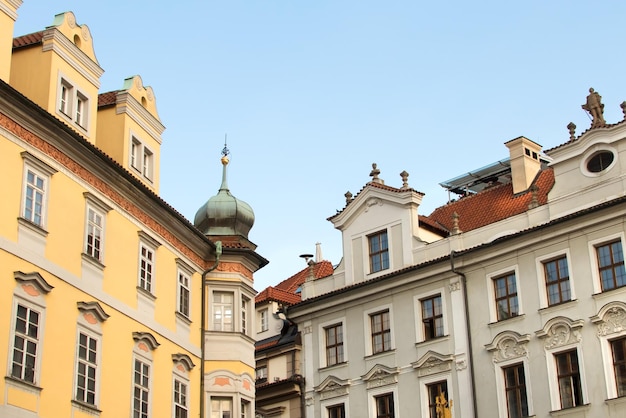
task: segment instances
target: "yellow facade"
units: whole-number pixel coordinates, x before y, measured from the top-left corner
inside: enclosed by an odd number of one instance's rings
[[[253,251],[227,245],[217,252],[215,243],[161,200],[158,194],[161,135],[164,129],[157,112],[155,94],[137,75],[124,81],[121,91],[100,94],[102,105],[98,107],[100,69],[91,41],[91,32],[69,12],[56,16],[52,26],[30,38],[19,37],[13,50],[13,23],[20,0],[0,0],[0,169],[3,203],[0,207],[0,358],[5,360],[5,378],[0,381],[0,417],[110,417],[215,416],[215,408],[229,409],[231,416],[251,416],[254,409],[253,273],[267,262]],[[218,330],[215,326],[217,296],[229,299],[230,328]],[[59,112],[66,99],[86,100],[84,112]],[[65,87],[74,91],[73,98],[60,91]],[[133,149],[133,139],[138,140],[140,149]]]

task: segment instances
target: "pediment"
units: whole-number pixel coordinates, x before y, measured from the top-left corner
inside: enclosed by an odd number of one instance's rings
[[[14,276],[15,280],[21,283],[23,287],[33,288],[33,290],[29,293],[27,288],[26,290],[27,292],[33,296],[37,296],[40,294],[46,294],[50,292],[54,287],[47,282],[38,272],[25,273],[20,271],[15,271]],[[35,295],[30,293],[33,292],[38,293]]]
[[[536,331],[536,335],[540,338],[544,339],[544,347],[548,350],[578,342],[581,340],[580,328],[584,325],[584,320],[573,320],[561,316],[550,319],[541,330]]]
[[[527,346],[531,336],[527,334],[522,335],[514,331],[504,331],[495,336],[492,343],[486,345],[485,348],[492,353],[494,363],[510,359],[524,357],[528,355],[528,350]]]
[[[412,364],[413,368],[418,370],[418,376],[425,376],[437,373],[451,370],[454,359],[454,355],[444,355],[430,350],[417,361]]]
[[[369,372],[361,376],[362,380],[367,383],[367,388],[377,387],[392,384],[397,382],[399,372],[399,368],[393,368],[378,364],[376,364]]]
[[[349,388],[351,384],[350,380],[340,379],[336,377],[331,375],[326,378],[322,383],[314,388],[315,391],[319,393],[322,400],[335,397],[347,395],[349,392]]]
[[[591,317],[591,322],[597,326],[597,336],[606,336],[618,333],[626,330],[626,303],[619,301],[613,301],[603,306],[595,316]]]

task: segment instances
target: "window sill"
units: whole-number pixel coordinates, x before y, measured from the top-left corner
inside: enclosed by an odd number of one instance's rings
[[[317,370],[322,371],[323,371],[335,369],[340,368],[344,366],[348,365],[348,361],[344,361],[342,362],[333,364],[333,365],[321,367]]]
[[[525,318],[525,314],[521,314],[494,322],[489,323],[488,326],[491,327],[495,326],[500,324],[513,322],[516,321],[520,321],[524,319]]]
[[[443,341],[447,341],[449,337],[449,335],[444,335],[442,336],[436,337],[426,340],[424,340],[416,342],[416,347],[419,347],[431,344],[434,344]]]
[[[192,322],[190,318],[182,313],[178,311],[176,311],[175,314],[177,319],[181,320],[184,323],[189,326]]]
[[[600,292],[601,293],[596,293],[591,296],[595,299],[601,299],[606,295],[610,295],[612,296],[618,293],[626,292],[626,285],[620,287],[618,287]]]
[[[575,416],[585,416],[590,407],[590,403],[578,406],[572,407],[559,410],[551,411],[550,415],[554,417]]]
[[[138,294],[147,298],[153,301],[155,301],[157,298],[154,294],[150,292],[139,286],[136,287]]]
[[[577,299],[573,299],[571,300],[543,307],[538,310],[538,312],[542,314],[548,312],[557,311],[561,309],[566,309],[576,304],[578,300]]]
[[[383,356],[390,354],[394,354],[395,353],[395,349],[391,349],[385,351],[367,355],[363,358],[368,359],[370,359]]]
[[[22,217],[18,217],[18,224],[22,227],[26,228],[35,233],[42,236],[43,238],[47,237],[48,233],[43,227],[32,222]]]
[[[100,410],[94,405],[84,402],[76,400],[72,400],[71,402],[73,406],[80,410],[83,412],[87,413],[94,416],[98,416],[100,415],[102,411]]]
[[[81,256],[83,261],[84,261],[88,263],[92,266],[102,271],[105,267],[100,260],[97,259],[85,253],[82,253]]]
[[[19,388],[26,391],[39,394],[42,390],[42,388],[32,383],[16,378],[12,376],[5,376],[5,380],[6,384]]]

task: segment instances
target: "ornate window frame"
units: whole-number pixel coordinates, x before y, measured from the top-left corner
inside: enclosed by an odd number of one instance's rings
[[[601,354],[605,372],[605,379],[607,399],[613,399],[618,397],[617,392],[616,380],[613,371],[613,367],[612,352],[610,344],[611,340],[623,337],[626,337],[626,303],[619,301],[613,301],[604,305],[598,312],[598,314],[591,317],[591,322],[596,325],[596,334],[600,341],[601,349]]]

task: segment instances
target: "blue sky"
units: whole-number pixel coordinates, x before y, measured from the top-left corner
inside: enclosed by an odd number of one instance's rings
[[[98,59],[103,70],[101,92],[122,88],[124,78],[137,74],[155,91],[159,115],[166,128],[161,153],[161,196],[190,220],[205,201],[218,192],[221,178],[220,154],[226,133],[231,154],[228,181],[232,193],[252,206],[257,220],[249,236],[270,264],[254,275],[257,291],[277,283],[305,267],[300,253],[315,253],[315,242],[321,242],[324,257],[336,264],[342,259],[341,235],[326,219],[344,206],[346,190],[356,194],[370,178],[371,163],[376,162],[387,185],[401,187],[400,171],[407,170],[411,187],[426,194],[418,213],[426,215],[447,201],[447,194],[438,183],[509,156],[503,143],[522,134],[549,149],[568,140],[567,123],[575,122],[578,134],[590,126],[590,119],[581,108],[590,86],[602,95],[607,123],[614,123],[624,118],[619,104],[626,99],[624,40],[625,1],[527,0],[522,2],[453,0],[434,2],[411,1],[319,0],[126,1],[25,0],[18,13],[15,36],[37,31],[51,24],[56,13],[73,10],[79,23],[89,25]]]

